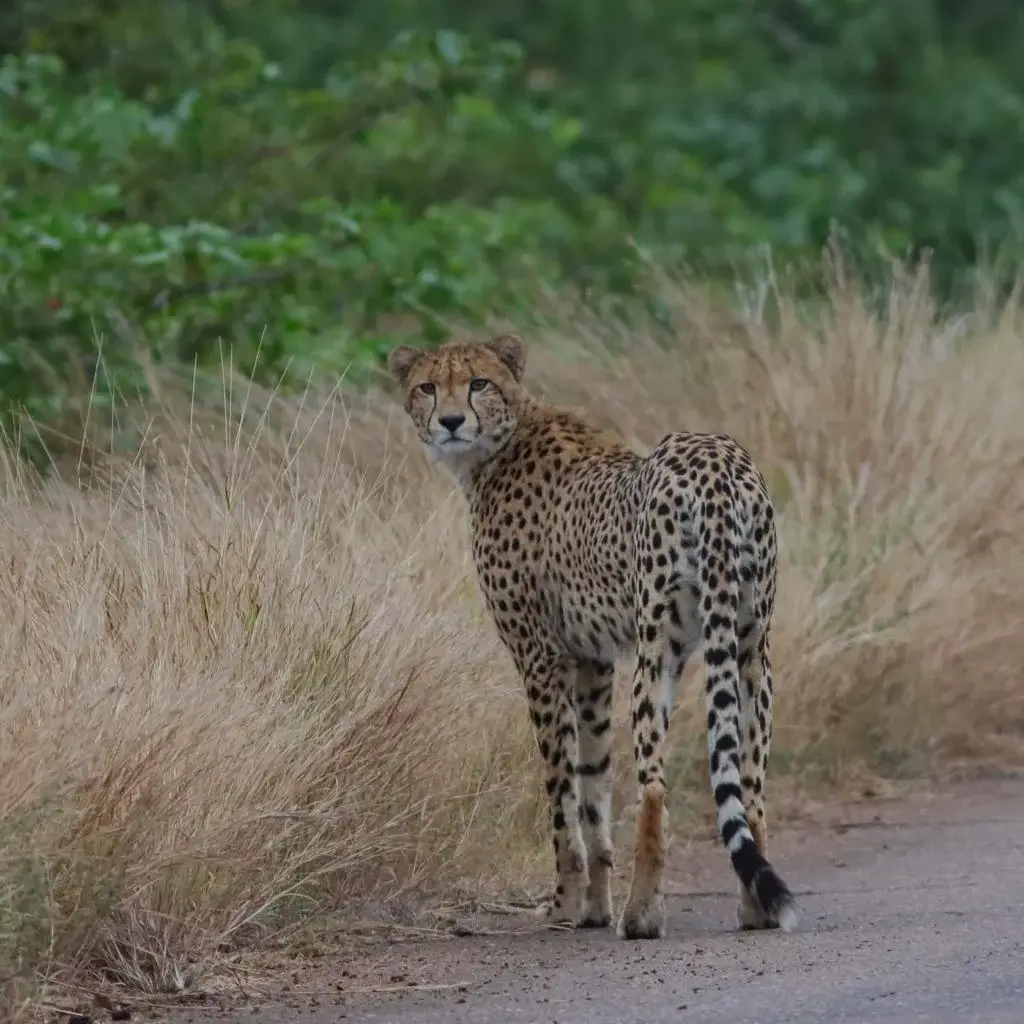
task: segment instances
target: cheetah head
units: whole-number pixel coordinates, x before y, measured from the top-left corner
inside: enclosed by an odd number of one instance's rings
[[[389,371],[404,392],[404,405],[431,457],[443,464],[460,480],[465,481],[473,469],[503,447],[517,426],[519,410],[523,395],[520,384],[525,365],[525,345],[516,335],[499,335],[486,343],[451,343],[429,352],[402,345],[392,351],[388,360]]]

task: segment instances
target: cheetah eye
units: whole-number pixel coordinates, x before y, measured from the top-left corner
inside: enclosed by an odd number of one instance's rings
[[[477,377],[471,380],[469,386],[470,393],[478,393],[487,388],[490,382],[487,378]]]
[[[436,392],[436,387],[434,383],[427,381],[418,385],[418,390],[425,395],[430,396],[434,395]]]

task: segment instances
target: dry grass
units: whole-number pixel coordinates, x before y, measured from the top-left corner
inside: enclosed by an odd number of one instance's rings
[[[539,773],[519,685],[476,600],[461,498],[417,450],[391,397],[297,402],[244,396],[193,406],[165,383],[165,400],[144,410],[149,425],[133,460],[95,458],[88,486],[65,477],[38,487],[7,465],[0,497],[0,1012],[14,1010],[48,983],[108,977],[145,991],[179,988],[230,949],[286,928],[314,909],[399,914],[410,895],[478,881],[497,889],[548,858]],[[936,323],[920,280],[897,284],[885,315],[870,314],[853,290],[837,286],[828,314],[811,326],[781,298],[769,327],[757,309],[731,316],[691,291],[669,293],[680,340],[670,349],[578,320],[533,348],[530,379],[550,397],[584,406],[642,446],[674,427],[732,431],[756,453],[780,507],[782,562],[775,645],[778,685],[775,780],[847,785],[873,775],[904,777],[965,763],[1024,762],[1024,569],[1018,553],[1024,530],[1024,326],[1017,308]],[[676,799],[701,787],[699,670],[690,670],[674,722]],[[619,757],[620,792],[630,793],[628,757]]]

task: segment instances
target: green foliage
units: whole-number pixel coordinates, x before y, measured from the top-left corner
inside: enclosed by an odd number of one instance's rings
[[[573,147],[579,124],[500,95],[504,81],[517,73],[517,48],[497,44],[477,54],[458,36],[441,33],[428,40],[404,36],[374,63],[338,70],[318,89],[293,90],[247,43],[225,49],[222,73],[179,95],[173,104],[144,103],[107,84],[80,91],[58,57],[7,57],[0,68],[1,162],[6,213],[0,226],[4,390],[38,416],[61,416],[69,395],[66,383],[92,374],[98,338],[104,338],[102,387],[114,379],[120,389],[142,386],[139,353],[153,360],[215,361],[226,348],[247,369],[259,354],[262,374],[336,372],[373,363],[393,336],[389,321],[434,340],[444,335],[446,318],[474,318],[526,302],[536,281],[558,282],[576,268],[575,280],[629,286],[633,255],[616,209],[596,196],[571,205],[544,194],[543,172]],[[505,188],[519,173],[526,187]]]
[[[226,52],[224,73],[163,107],[130,99],[110,85],[81,92],[53,56],[7,57],[0,69],[0,105],[4,128],[0,157],[6,215],[0,223],[4,386],[36,414],[57,415],[67,394],[56,375],[88,374],[97,336],[104,336],[106,362],[124,388],[131,359],[141,350],[156,361],[216,358],[223,344],[246,366],[260,346],[264,372],[335,370],[376,355],[386,336],[385,318],[408,315],[428,339],[441,336],[445,315],[483,317],[495,306],[511,307],[537,278],[556,279],[566,258],[598,247],[625,249],[619,230],[604,229],[599,214],[587,225],[541,193],[504,196],[485,186],[486,205],[465,199],[464,160],[472,158],[497,184],[503,159],[548,163],[572,141],[573,125],[557,118],[532,119],[526,110],[502,111],[486,87],[506,74],[515,54],[496,46],[477,64],[458,38],[441,35],[427,45],[405,39],[376,64],[331,77],[323,88],[296,91],[283,84],[250,46]]]
[[[54,0],[19,0],[0,14],[6,53],[0,71],[0,400],[44,419],[61,420],[94,388],[93,402],[143,387],[145,362],[233,362],[266,378],[370,370],[398,332],[436,341],[453,321],[479,322],[490,314],[525,315],[538,288],[579,288],[593,297],[634,296],[646,286],[642,252],[725,279],[765,246],[779,259],[814,257],[836,226],[863,266],[934,249],[939,280],[949,293],[988,246],[1013,264],[1024,252],[1024,79],[1011,38],[1024,43],[1024,19],[936,0],[908,6],[840,0],[692,1],[683,7],[642,3],[480,5],[392,0],[367,8],[273,0],[65,3]]]

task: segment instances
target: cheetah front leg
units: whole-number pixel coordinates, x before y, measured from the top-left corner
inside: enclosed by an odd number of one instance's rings
[[[613,863],[613,848],[611,826],[613,779],[612,766],[613,731],[611,718],[613,697],[614,664],[581,660],[577,668],[576,689],[580,736],[579,741],[580,753],[578,771],[580,777],[581,805],[580,809],[587,854],[589,879],[582,927],[604,928],[611,924],[612,914],[611,886]]]
[[[551,808],[552,835],[556,866],[556,886],[553,901],[546,912],[550,923],[578,924],[583,918],[588,886],[587,853],[581,822],[580,807],[580,782],[578,772],[578,727],[575,688],[576,667],[570,659],[537,662],[522,672],[526,687],[539,750],[546,764],[546,788]]]

